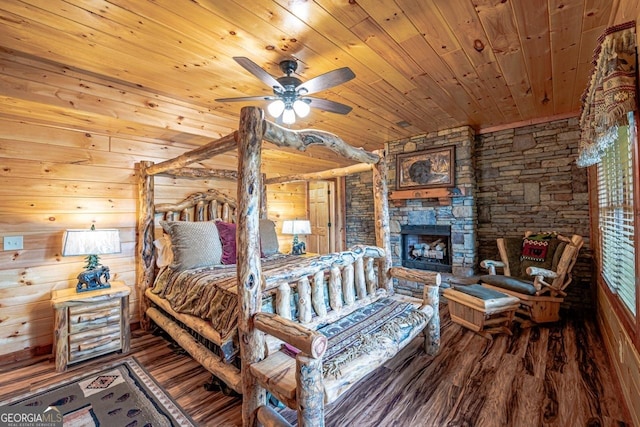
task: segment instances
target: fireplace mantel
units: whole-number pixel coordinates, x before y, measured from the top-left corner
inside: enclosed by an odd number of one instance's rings
[[[394,200],[422,199],[435,198],[449,202],[451,198],[466,196],[466,189],[454,187],[455,188],[438,188],[432,189],[410,190],[391,191],[389,195],[389,200],[396,201]]]

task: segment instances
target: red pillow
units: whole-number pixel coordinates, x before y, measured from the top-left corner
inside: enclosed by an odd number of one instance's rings
[[[237,255],[236,254],[236,224],[219,221],[217,221],[216,224],[222,245],[222,249],[223,251],[221,259],[222,264],[236,264]]]

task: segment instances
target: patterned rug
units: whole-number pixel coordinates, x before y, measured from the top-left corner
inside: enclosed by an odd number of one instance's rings
[[[194,426],[195,424],[134,358],[130,357],[119,361],[105,368],[81,375],[11,399],[0,403],[0,414],[11,414],[19,419],[28,420],[23,414],[36,414],[30,420],[41,419],[45,423],[28,425],[45,425],[70,427],[111,426],[141,427],[162,426]]]

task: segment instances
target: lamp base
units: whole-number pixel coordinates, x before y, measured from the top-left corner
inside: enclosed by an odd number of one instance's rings
[[[306,247],[305,242],[297,242],[292,245],[291,255],[302,255],[306,253]]]
[[[77,292],[82,292],[110,288],[110,282],[109,284],[110,275],[109,268],[105,266],[101,266],[92,269],[88,269],[82,272],[77,276],[78,282],[76,289]]]

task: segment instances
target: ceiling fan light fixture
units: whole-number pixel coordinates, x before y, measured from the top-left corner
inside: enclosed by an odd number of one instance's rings
[[[283,112],[285,109],[285,103],[281,100],[276,100],[274,101],[268,105],[267,109],[270,115],[275,118],[279,117]]]
[[[309,113],[310,111],[310,107],[308,103],[302,100],[296,100],[293,104],[293,109],[297,115],[298,116],[302,118],[306,117]]]
[[[295,113],[293,109],[291,108],[286,108],[283,113],[282,115],[282,119],[283,123],[287,124],[291,124],[295,123]]]

